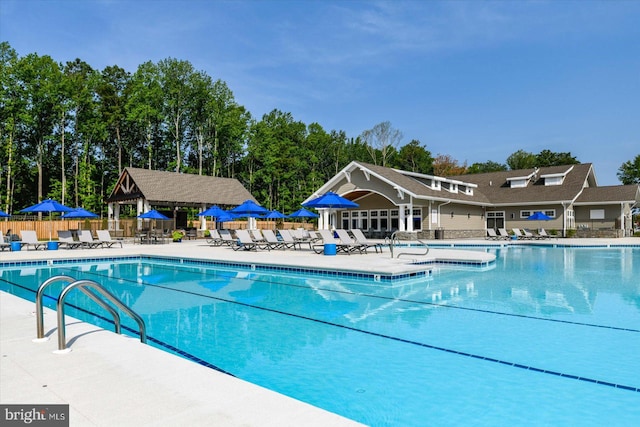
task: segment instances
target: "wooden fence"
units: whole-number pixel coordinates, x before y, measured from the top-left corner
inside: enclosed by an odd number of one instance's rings
[[[6,236],[9,232],[20,236],[20,230],[35,230],[39,240],[49,240],[50,236],[53,240],[57,240],[58,236],[58,230],[73,230],[84,229],[91,230],[95,236],[95,230],[108,229],[108,222],[106,219],[48,220],[12,220],[8,218],[0,220],[0,231]],[[260,229],[287,229],[298,228],[313,229],[314,225],[310,223],[257,220],[257,227]],[[137,219],[132,218],[130,219],[120,219],[119,224],[120,230],[114,232],[113,237],[132,237],[137,227]],[[232,221],[224,223],[224,228],[233,229],[243,229],[247,227],[247,221]],[[215,223],[208,220],[207,225],[213,227]],[[198,221],[193,223],[198,226]]]

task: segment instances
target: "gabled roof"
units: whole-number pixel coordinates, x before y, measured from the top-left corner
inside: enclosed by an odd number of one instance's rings
[[[544,167],[537,169],[515,170],[476,174],[461,175],[453,178],[471,182],[478,185],[477,191],[485,195],[493,205],[503,205],[519,203],[573,202],[586,187],[596,185],[591,163],[580,164],[560,166]],[[509,180],[517,177],[530,176],[534,171],[535,173],[526,187],[511,188]],[[542,176],[557,176],[566,175],[561,185],[546,186]]]
[[[575,203],[576,205],[585,204],[602,204],[627,202],[632,204],[636,203],[640,204],[640,185],[621,185],[617,186],[612,186],[594,187],[586,188],[578,198]]]
[[[399,192],[405,193],[416,199],[443,201],[457,201],[461,203],[490,206],[559,203],[573,203],[585,191],[597,199],[601,193],[590,193],[589,189],[598,187],[591,163],[494,172],[479,174],[472,174],[449,177],[440,177],[404,171],[357,161],[353,161],[320,188],[310,198],[337,187],[344,180],[351,181],[352,174],[360,172],[368,176],[374,176]],[[620,197],[630,197],[627,193],[615,192],[607,196],[621,202]],[[468,191],[448,191],[445,187],[463,189]],[[512,186],[513,182],[524,179],[520,186]],[[362,191],[351,191],[351,196],[358,196]],[[545,180],[553,180],[546,183],[556,185],[545,185]]]
[[[206,176],[163,171],[159,171],[137,168],[125,168],[120,176],[114,189],[107,200],[108,202],[121,201],[132,201],[142,197],[152,204],[170,206],[199,206],[203,204],[210,205],[216,204],[221,205],[239,205],[247,199],[255,201],[253,197],[237,179]]]

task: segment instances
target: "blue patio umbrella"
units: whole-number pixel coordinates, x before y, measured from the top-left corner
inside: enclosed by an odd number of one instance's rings
[[[61,218],[65,219],[80,218],[96,218],[100,216],[96,214],[81,207],[76,208],[70,212],[63,214]]]
[[[216,217],[217,222],[221,222],[219,223],[236,220],[238,218],[232,213],[227,211],[223,211],[223,213]]]
[[[226,211],[216,205],[213,205],[204,211],[200,213],[198,213],[198,216],[210,216],[216,218],[221,215],[226,214]]]
[[[251,200],[247,200],[235,208],[231,209],[230,212],[240,217],[257,217],[268,213],[267,209],[257,204]]]
[[[285,218],[288,216],[276,210],[273,210],[271,211],[262,217],[265,219],[280,219]]]
[[[51,221],[51,214],[54,212],[69,212],[73,211],[73,208],[68,207],[54,200],[50,199],[45,200],[20,211],[26,213],[49,213],[49,218]],[[52,227],[50,223],[50,242],[52,238]]]
[[[1,210],[0,211],[0,217],[10,217],[10,215],[5,212]]]
[[[38,213],[42,212],[51,214],[53,212],[70,212],[74,210],[74,209],[61,204],[55,200],[50,199],[46,199],[46,200],[31,206],[20,211],[20,212],[31,213]]]
[[[328,192],[306,203],[301,204],[306,207],[317,208],[342,209],[353,208],[360,206],[358,204],[339,195],[333,192]]]
[[[156,210],[151,210],[149,211],[144,213],[138,216],[138,218],[147,219],[155,219],[166,220],[171,219]]]
[[[308,210],[304,208],[302,208],[288,215],[289,218],[314,218],[319,217],[319,215]]]
[[[551,220],[552,218],[543,213],[539,211],[535,212],[531,215],[527,217],[527,220],[542,220],[546,221],[547,220]]]

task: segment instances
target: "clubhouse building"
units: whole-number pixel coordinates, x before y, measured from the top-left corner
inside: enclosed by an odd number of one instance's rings
[[[354,161],[344,168],[309,197],[308,201],[328,191],[332,191],[358,204],[359,208],[345,209],[319,209],[320,215],[318,228],[360,228],[372,237],[384,237],[396,230],[417,238],[485,238],[488,228],[542,229],[560,236],[593,237],[621,237],[633,235],[632,210],[640,206],[640,185],[598,186],[591,163],[444,177],[428,175]],[[551,219],[543,221],[527,219],[535,212],[542,212]]]

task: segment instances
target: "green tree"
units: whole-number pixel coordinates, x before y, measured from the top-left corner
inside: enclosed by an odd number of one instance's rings
[[[504,171],[508,170],[507,165],[498,163],[493,161],[489,161],[482,163],[474,163],[467,169],[466,173],[470,174],[485,173],[491,172]]]
[[[193,75],[195,72],[191,63],[187,61],[179,60],[172,58],[167,58],[159,62],[157,66],[163,96],[162,111],[165,122],[174,140],[175,154],[175,170],[180,173],[183,159],[184,133],[188,124],[188,115],[191,99],[194,95],[193,85]]]
[[[26,154],[33,163],[36,169],[37,179],[36,192],[38,201],[43,200],[45,193],[45,184],[45,163],[46,155],[54,151],[55,145],[53,138],[53,131],[56,120],[57,92],[57,86],[61,79],[61,72],[57,63],[49,56],[39,56],[35,54],[30,54],[18,60],[17,69],[17,74],[22,90],[24,106],[20,113],[21,133],[27,146]]]
[[[623,163],[618,170],[617,176],[621,183],[625,185],[640,184],[640,155],[637,155],[634,159]]]
[[[153,169],[154,147],[154,141],[163,138],[162,119],[162,90],[157,67],[149,61],[140,65],[132,77],[126,91],[126,101],[125,108],[127,121],[131,126],[132,138],[145,143],[132,145],[129,151],[129,166],[142,166],[146,165],[148,169]]]
[[[545,149],[536,155],[536,167],[557,166],[575,164],[580,163],[577,159],[568,152],[553,152],[547,149]]]
[[[427,150],[426,147],[422,146],[419,140],[414,139],[407,144],[401,147],[396,158],[395,166],[403,170],[428,174],[433,174],[433,158],[430,151]]]
[[[537,161],[536,156],[532,153],[527,152],[523,150],[518,150],[510,155],[507,159],[506,162],[510,170],[528,169],[532,169],[537,165]]]
[[[123,140],[126,127],[126,121],[127,87],[130,83],[131,75],[122,68],[114,65],[105,67],[101,74],[101,78],[96,89],[99,100],[100,113],[108,134],[106,141],[102,149],[102,153],[104,157],[117,158],[117,173],[120,174],[123,168],[123,153],[124,147]],[[113,147],[117,152],[114,153]]]
[[[20,124],[20,112],[25,108],[24,99],[17,71],[18,57],[17,52],[6,42],[1,42],[0,47],[0,142],[2,149],[0,153],[0,186],[6,175],[6,185],[4,195],[0,193],[0,204],[6,212],[12,212],[13,202],[13,191],[15,187],[16,166],[20,163],[16,160],[19,158],[18,132]]]

